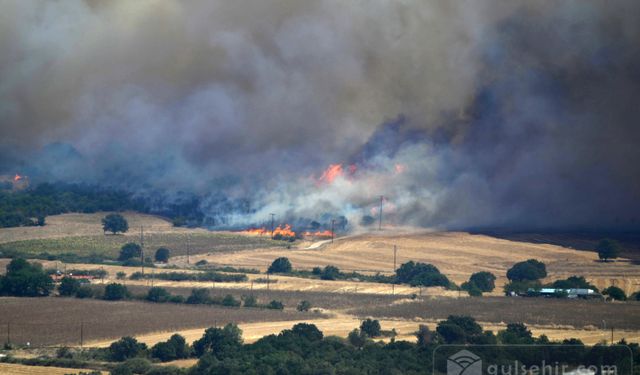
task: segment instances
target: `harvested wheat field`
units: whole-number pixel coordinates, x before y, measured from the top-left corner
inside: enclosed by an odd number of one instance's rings
[[[295,268],[308,269],[317,266],[334,265],[345,271],[350,271],[391,273],[393,269],[393,246],[397,245],[397,264],[399,265],[410,260],[434,264],[451,279],[458,284],[466,281],[473,272],[486,271],[494,273],[497,277],[495,294],[499,295],[506,280],[506,271],[516,262],[534,258],[546,263],[549,275],[548,281],[573,275],[583,275],[599,287],[605,287],[614,284],[624,289],[628,294],[640,290],[640,267],[622,259],[615,262],[602,263],[595,252],[583,251],[551,244],[513,241],[484,235],[461,232],[431,232],[424,230],[399,230],[393,233],[387,231],[350,236],[338,239],[333,244],[325,240],[320,246],[288,250],[274,249],[253,250],[199,257],[214,263],[256,268],[265,270],[274,259],[280,256],[287,256]]]
[[[0,363],[0,374],[5,375],[72,375],[84,372],[92,371],[94,370],[53,367],[37,366],[29,366],[20,364]],[[108,372],[100,372],[106,375]]]
[[[32,347],[67,345],[80,345],[81,330],[85,342],[99,340],[114,340],[126,335],[133,335],[161,331],[171,332],[186,329],[231,323],[288,320],[298,320],[317,315],[292,311],[283,311],[263,309],[233,308],[171,304],[154,304],[142,302],[126,301],[109,302],[98,300],[81,300],[73,298],[46,297],[42,298],[22,298],[2,297],[0,301],[0,337],[7,337],[7,324],[10,324],[11,342],[22,345],[30,342]]]

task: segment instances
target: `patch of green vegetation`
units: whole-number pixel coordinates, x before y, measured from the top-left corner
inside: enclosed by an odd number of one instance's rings
[[[110,260],[117,260],[121,247],[126,243],[137,240],[136,236],[114,235],[102,235],[84,236],[44,239],[33,239],[0,244],[0,256],[21,256],[30,258],[55,259],[69,261],[84,261],[96,263],[103,259]],[[287,243],[266,238],[240,235],[229,233],[210,232],[212,233],[154,233],[145,235],[145,250],[152,254],[158,248],[164,247],[172,249],[172,256],[187,255],[188,242],[190,255],[206,253],[232,251],[265,247],[285,247]]]

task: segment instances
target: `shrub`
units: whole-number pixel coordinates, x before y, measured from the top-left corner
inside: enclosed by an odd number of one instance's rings
[[[195,263],[196,266],[204,266],[208,264],[208,262],[207,261],[203,259],[204,260],[200,260]]]
[[[316,325],[312,324],[304,323],[298,323],[291,328],[291,333],[299,337],[305,338],[310,341],[319,341],[323,339],[323,333],[318,329]]]
[[[185,302],[185,298],[181,295],[171,295],[168,301],[172,303],[183,303]]]
[[[242,331],[234,324],[228,324],[223,328],[212,327],[207,329],[201,339],[196,340],[193,344],[194,353],[199,357],[200,357],[206,353],[210,353],[219,358],[228,353],[234,353],[242,346]]]
[[[340,271],[337,267],[329,265],[323,269],[321,276],[320,276],[322,280],[335,280],[339,278],[340,276]]]
[[[315,275],[319,275],[317,276],[321,275],[322,271],[322,268],[320,267],[314,267],[312,270],[312,274]]]
[[[303,312],[307,312],[311,308],[311,304],[309,301],[303,300],[298,304],[297,309],[297,311]]]
[[[82,299],[86,298],[90,298],[94,296],[94,292],[92,288],[88,286],[80,286],[77,290],[74,297]]]
[[[157,249],[154,257],[156,262],[160,262],[167,263],[169,259],[170,255],[170,250],[166,248],[162,247],[158,249]]]
[[[59,286],[58,287],[58,291],[61,296],[70,296],[75,295],[80,287],[80,282],[72,277],[65,276],[63,277]]]
[[[272,300],[266,307],[269,309],[279,310],[283,310],[284,308],[284,306],[282,302],[276,300]]]
[[[211,299],[209,295],[209,291],[207,289],[203,288],[199,288],[197,289],[192,289],[191,294],[187,299],[186,302],[188,304],[206,304],[211,302]]]
[[[378,320],[373,320],[369,318],[368,318],[362,322],[360,326],[360,331],[367,335],[369,337],[377,337],[381,335],[381,328],[380,324]]]
[[[122,246],[118,259],[120,261],[125,261],[129,260],[133,258],[136,259],[141,257],[142,253],[142,248],[138,244],[130,242]]]
[[[124,280],[126,277],[126,273],[121,271],[120,271],[116,273],[116,278],[119,280]]]
[[[587,282],[585,278],[581,276],[570,276],[569,278],[562,280],[557,280],[552,283],[550,287],[561,289],[570,289],[574,288],[591,289],[595,291],[598,291],[597,287]]]
[[[248,295],[250,296],[246,296],[243,298],[244,302],[244,307],[256,307],[258,306],[257,299],[252,295]]]
[[[610,286],[602,291],[602,294],[607,295],[612,299],[614,300],[618,300],[623,301],[627,299],[627,297],[625,293],[621,288],[614,286]]]
[[[143,351],[147,349],[147,346],[143,343],[139,343],[135,338],[129,337],[123,337],[119,340],[114,342],[109,346],[108,350],[109,358],[112,360],[121,362],[126,360],[137,356]]]
[[[350,344],[357,348],[361,348],[366,344],[367,338],[360,330],[356,328],[356,329],[352,330],[348,335],[348,340]]]
[[[482,296],[482,292],[483,292],[475,283],[470,281],[471,282],[466,282],[461,285],[461,289],[467,291],[469,295],[473,297],[477,297]]]
[[[235,299],[231,294],[227,294],[222,300],[222,302],[221,302],[223,306],[234,307],[240,306],[241,302]]]
[[[529,281],[538,280],[543,278],[547,276],[546,268],[545,264],[534,259],[529,259],[529,260],[517,263],[513,266],[507,271],[507,278],[512,281]]]
[[[153,287],[148,290],[147,296],[144,298],[149,301],[158,303],[167,302],[170,298],[171,296],[169,292],[165,289],[161,287]]]
[[[129,294],[127,289],[124,285],[117,283],[109,283],[105,288],[103,299],[112,301],[116,300],[120,300],[128,298]]]
[[[287,273],[291,272],[292,268],[292,266],[289,260],[285,257],[280,257],[276,259],[275,259],[272,263],[268,269],[267,273]]]

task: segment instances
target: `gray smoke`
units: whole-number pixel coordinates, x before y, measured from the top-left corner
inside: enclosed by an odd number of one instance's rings
[[[63,1],[3,1],[0,5],[0,168],[9,172],[20,169],[37,179],[106,184],[142,192],[151,187],[169,192],[188,191],[206,197],[223,196],[251,201],[252,211],[222,211],[215,198],[203,199],[203,207],[213,218],[224,214],[227,225],[242,225],[263,221],[272,212],[283,218],[345,215],[355,224],[365,214],[375,215],[379,195],[385,195],[384,213],[395,223],[445,228],[496,227],[523,228],[638,228],[640,207],[640,131],[637,122],[640,117],[640,4],[633,1],[524,2],[366,1]],[[343,164],[343,173],[331,182],[320,178],[329,164]]]

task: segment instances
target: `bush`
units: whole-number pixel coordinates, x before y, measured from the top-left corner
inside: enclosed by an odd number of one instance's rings
[[[595,250],[597,251],[600,259],[606,262],[610,259],[614,259],[618,257],[620,252],[620,245],[615,240],[605,239],[600,241]]]
[[[211,302],[211,299],[209,295],[209,291],[207,289],[203,288],[199,288],[197,289],[192,289],[191,294],[187,299],[186,302],[188,304],[206,304]]]
[[[196,266],[204,266],[208,264],[208,262],[207,261],[203,259],[204,260],[200,260],[195,263]]]
[[[621,288],[614,286],[610,286],[602,291],[602,294],[607,295],[612,299],[615,300],[623,301],[627,299],[627,297],[625,293]]]
[[[304,312],[308,312],[311,307],[311,303],[308,301],[304,300],[300,302],[297,307],[297,311]]]
[[[170,250],[166,248],[162,247],[158,249],[157,249],[155,253],[155,261],[158,262],[167,263],[169,259],[170,255]]]
[[[169,292],[165,289],[161,287],[153,287],[148,290],[147,297],[146,295],[145,299],[152,302],[159,303],[167,302],[170,298],[171,296]]]
[[[359,329],[355,328],[357,329],[352,330],[348,335],[348,340],[350,344],[357,348],[362,348],[366,343],[367,339],[366,335],[362,333]]]
[[[252,295],[248,296],[246,296],[243,298],[244,302],[244,307],[256,307],[258,306],[257,299]]]
[[[312,324],[304,323],[298,323],[292,327],[290,332],[295,335],[299,337],[304,338],[310,341],[322,341],[324,334],[318,329],[316,325]]]
[[[120,271],[116,273],[116,278],[119,280],[124,280],[126,277],[126,273],[121,271]]]
[[[529,281],[538,280],[546,277],[547,275],[546,268],[545,264],[534,259],[529,259],[529,260],[517,263],[513,266],[507,271],[507,278],[512,281]]]
[[[276,300],[272,300],[266,307],[269,309],[279,310],[283,310],[284,308],[284,306],[282,302]]]
[[[148,348],[144,343],[139,343],[135,338],[129,337],[122,337],[121,339],[112,343],[108,349],[108,355],[111,360],[120,362],[138,356],[142,352]]]
[[[131,358],[124,362],[123,365],[130,369],[134,374],[146,374],[151,368],[151,362],[144,358]]]
[[[117,283],[109,283],[105,288],[103,299],[113,301],[117,300],[121,300],[130,297],[127,289],[124,285]]]
[[[88,286],[82,286],[77,289],[77,290],[74,297],[82,299],[86,298],[90,298],[94,296],[94,292],[92,288]]]
[[[495,284],[496,276],[489,272],[484,271],[475,273],[470,276],[469,282],[474,284],[482,292],[492,292],[495,288]]]
[[[360,331],[367,335],[369,337],[377,337],[381,335],[381,328],[380,324],[378,320],[373,320],[369,318],[365,319],[367,320],[362,321],[360,328]]]
[[[480,344],[482,342],[478,342],[482,335],[482,328],[472,317],[464,316],[455,316],[453,315],[438,323],[436,331],[443,339],[448,344],[472,344],[476,343]]]
[[[185,303],[185,299],[183,296],[179,295],[173,295],[169,298],[168,302],[173,303]]]
[[[142,248],[138,244],[129,242],[122,246],[118,259],[120,261],[126,261],[132,259],[137,259],[141,257],[142,253]]]
[[[206,353],[210,353],[219,358],[229,353],[234,353],[242,346],[242,331],[234,324],[228,324],[223,328],[215,328],[217,327],[208,328],[201,339],[195,341],[193,344],[194,353],[199,357],[203,356]]]
[[[102,220],[103,228],[104,233],[111,232],[114,234],[121,232],[123,233],[128,231],[128,223],[126,219],[122,215],[118,214],[112,214],[114,213],[106,215]]]
[[[287,273],[291,272],[292,268],[292,266],[288,258],[285,257],[281,257],[274,260],[268,269],[267,273]]]
[[[315,275],[319,275],[317,276],[321,275],[322,271],[322,268],[320,267],[314,267],[312,270],[312,274]]]
[[[321,276],[320,276],[322,280],[335,280],[339,278],[340,278],[340,271],[337,267],[329,265],[323,269]]]
[[[58,291],[61,296],[71,296],[75,295],[80,287],[80,282],[72,277],[65,276],[63,277],[59,286],[58,287]]]
[[[235,299],[232,295],[228,294],[222,299],[222,302],[221,302],[223,306],[233,307],[237,307],[241,305],[241,302]]]
[[[570,276],[569,278],[562,280],[557,280],[553,282],[550,286],[554,288],[563,289],[581,288],[582,289],[591,289],[598,292],[598,288],[591,284],[587,282],[585,278],[581,276]]]

